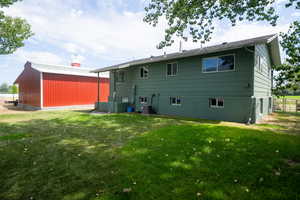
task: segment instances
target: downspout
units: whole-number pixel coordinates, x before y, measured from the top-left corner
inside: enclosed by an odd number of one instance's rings
[[[118,109],[116,107],[116,71],[114,70],[112,71],[113,75],[113,94],[112,98],[113,98],[112,108],[112,112],[114,113],[118,111]]]
[[[114,69],[113,74],[113,102],[117,101],[116,100],[116,72]]]
[[[99,110],[100,96],[100,76],[98,71],[97,73],[97,110]]]
[[[255,50],[256,49],[254,45],[254,51],[250,49],[247,47],[245,47],[245,50],[251,53],[253,53],[253,68],[251,81],[252,83],[251,82],[252,90],[252,96],[250,98],[250,110],[248,119],[247,124],[248,125],[250,125],[252,122],[253,112],[254,108],[256,111],[256,106],[253,105],[257,102],[255,102],[254,91],[254,84],[255,68],[256,66],[255,65],[256,61]]]
[[[253,114],[254,106],[253,107],[255,98],[254,96],[251,96],[250,104],[250,108],[249,117],[247,123],[247,125],[250,125],[252,122],[252,118]]]

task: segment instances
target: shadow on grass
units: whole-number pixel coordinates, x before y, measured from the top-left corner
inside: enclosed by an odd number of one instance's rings
[[[300,146],[299,136],[275,135],[267,132],[208,124],[192,123],[188,121],[157,117],[126,114],[119,115],[115,114],[95,116],[77,113],[71,116],[46,120],[38,119],[13,124],[9,123],[0,123],[0,135],[5,136],[6,140],[0,141],[0,199],[6,200],[23,199],[104,199],[108,200],[119,199],[213,199],[295,199],[298,193],[300,178],[296,171],[285,164],[282,159],[300,159],[299,150]],[[8,138],[13,134],[20,134],[30,136],[17,139]],[[274,175],[275,171],[279,169],[282,175],[278,176]]]

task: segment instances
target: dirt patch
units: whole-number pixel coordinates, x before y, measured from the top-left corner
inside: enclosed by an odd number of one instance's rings
[[[257,126],[264,129],[269,129],[273,131],[284,132],[284,133],[295,134],[300,135],[300,113],[273,113],[273,114],[266,116],[260,123],[255,126]]]

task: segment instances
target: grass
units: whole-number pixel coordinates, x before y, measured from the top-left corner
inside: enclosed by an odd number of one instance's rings
[[[42,112],[8,115],[0,115],[0,200],[44,199],[75,200],[103,200],[178,199],[205,199],[216,200],[239,199],[300,199],[300,135],[294,135],[282,134],[283,125],[264,125],[252,126],[214,121],[161,117],[150,117],[139,115],[120,114],[102,115],[91,115],[80,112],[60,112]],[[290,119],[288,115],[278,114],[278,118]],[[296,115],[292,119],[299,123],[300,116]]]
[[[299,100],[300,100],[300,96],[287,96],[283,97],[280,98],[292,99]]]

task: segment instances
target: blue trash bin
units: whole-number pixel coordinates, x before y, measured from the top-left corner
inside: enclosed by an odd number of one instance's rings
[[[128,106],[127,109],[128,114],[129,113],[134,112],[134,108],[132,106]]]

